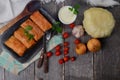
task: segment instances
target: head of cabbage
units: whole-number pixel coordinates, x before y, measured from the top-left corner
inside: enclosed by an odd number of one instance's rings
[[[84,15],[83,26],[85,30],[88,34],[94,38],[102,38],[110,36],[112,32],[115,25],[115,21],[113,16],[112,13],[105,9],[101,8],[91,8],[87,10],[84,12]]]

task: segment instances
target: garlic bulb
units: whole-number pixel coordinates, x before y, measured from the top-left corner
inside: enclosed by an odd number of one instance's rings
[[[77,38],[79,38],[84,35],[84,30],[82,26],[83,25],[78,25],[74,27],[72,31],[72,34]]]

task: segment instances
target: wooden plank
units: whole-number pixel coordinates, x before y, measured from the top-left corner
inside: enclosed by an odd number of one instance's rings
[[[112,8],[109,10],[112,11],[114,16],[115,16],[116,22],[116,26],[113,32],[112,36],[106,39],[101,39],[103,45],[103,49],[94,55],[94,58],[92,53],[87,52],[87,54],[79,56],[76,55],[74,49],[75,45],[74,44],[70,44],[70,51],[69,55],[72,56],[76,56],[77,58],[78,59],[74,62],[73,63],[69,61],[68,63],[65,63],[65,80],[103,80],[120,80],[120,53],[120,45],[119,47],[120,41],[120,35],[119,37],[120,31],[120,13],[119,15],[120,10],[120,6],[116,6],[118,7]],[[49,61],[50,66],[50,70],[48,74],[44,74],[43,72],[43,68],[39,69],[37,67],[37,60],[35,64],[34,63],[22,72],[21,72],[19,76],[14,75],[6,71],[4,74],[4,69],[0,68],[0,80],[38,80],[39,77],[44,78],[44,80],[60,80],[64,79],[62,78],[64,74],[63,71],[64,65],[59,65],[58,63],[58,59],[63,57],[64,56],[56,57],[55,55],[49,59],[50,63]],[[69,5],[80,4],[80,12],[77,19],[76,24],[82,24],[84,10],[85,10],[90,7],[90,6],[83,2],[83,0],[72,1],[70,0],[66,0],[65,5]],[[57,13],[59,8],[65,4],[61,4],[57,6],[53,3],[49,3],[51,4],[46,4],[45,3],[44,8],[51,13],[54,18],[57,18]],[[82,43],[83,41],[85,44],[90,37],[86,35],[80,39]],[[72,43],[75,38],[74,37],[71,37],[65,41],[69,41]],[[71,28],[70,30],[66,25],[65,31],[71,32]],[[34,70],[34,66],[35,66],[35,72]],[[93,64],[93,62],[94,63],[94,67]],[[5,73],[5,78],[4,76]],[[94,62],[93,61],[94,59]]]
[[[21,74],[17,75],[11,73],[7,71],[5,71],[5,80],[34,80],[35,76],[34,63],[32,64],[27,68],[25,70],[19,73]]]
[[[4,70],[1,66],[0,69],[0,80],[4,80]]]
[[[42,65],[42,68],[38,69],[37,66],[38,62],[36,60],[35,71],[35,76],[36,74],[35,80],[39,80],[39,78],[43,78],[45,80],[62,80],[63,74],[64,76],[63,71],[63,65],[59,65],[58,60],[63,56],[61,55],[60,57],[56,57],[55,55],[55,51],[53,49],[53,54],[54,52],[53,56],[49,59],[49,71],[46,75],[43,70],[44,69]],[[46,10],[47,11],[55,18],[57,17],[57,12],[62,5],[63,5],[65,4],[61,4],[57,6],[54,2],[51,2],[51,3],[43,5],[43,6]]]
[[[94,68],[95,80],[120,80],[120,44],[119,46],[120,42],[120,34],[119,36],[120,32],[120,13],[119,15],[120,10],[120,6],[115,6],[117,7],[109,8],[108,8],[113,14],[115,18],[116,21],[116,25],[114,30],[113,31],[112,35],[110,37],[103,39],[101,39],[103,47],[101,51],[96,54],[95,53],[94,60]]]
[[[71,36],[69,36],[71,37],[67,39],[64,41],[68,41],[70,44],[70,50],[68,56],[73,57],[71,56],[76,56],[77,58],[78,59],[74,62],[68,61],[70,62],[65,63],[65,80],[93,80],[93,54],[92,54],[88,52],[84,55],[77,55],[75,51],[75,45],[74,43],[75,37],[73,37],[71,33],[72,29],[68,28],[70,27],[68,26],[65,27],[65,32],[69,32]],[[78,16],[76,21],[75,22],[76,25],[81,25],[82,23],[83,17],[83,13],[85,9],[89,8],[90,7],[85,5],[87,4],[80,0],[79,1],[77,0],[76,1],[72,0],[66,0],[65,3],[65,5],[71,5],[73,6],[77,4],[80,4],[80,7]],[[86,33],[85,36],[81,37],[80,40],[81,42],[86,43],[89,39],[90,38]]]
[[[45,80],[64,80],[62,78],[64,74],[63,73],[63,65],[60,65],[58,62],[58,60],[63,56],[57,57],[55,55],[53,56],[49,59],[49,71],[46,75],[44,72],[44,67],[43,69],[44,66],[41,67],[43,68],[38,69],[37,67],[37,63],[38,63],[36,60],[36,65],[35,70],[36,74],[35,72],[36,77],[35,75],[35,80],[39,80],[39,78],[43,78]],[[53,52],[54,52],[54,51],[53,50]]]
[[[0,35],[10,27],[14,24],[19,20],[25,16],[27,14],[24,13],[22,13],[14,19],[12,20],[6,25],[1,28],[0,29]]]
[[[93,78],[93,54],[89,52],[88,52],[84,55],[77,55],[75,51],[75,47],[74,43],[73,42],[74,42],[75,38],[73,37],[69,37],[71,38],[64,40],[70,43],[72,43],[73,43],[73,44],[70,44],[69,48],[70,47],[69,55],[70,57],[75,56],[76,56],[77,60],[74,62],[68,61],[70,62],[65,63],[65,80],[92,80]],[[87,41],[86,39],[89,39],[89,37],[81,37],[83,38],[80,40],[85,43],[85,41],[83,40],[81,40],[84,39]],[[67,32],[70,30],[66,29]]]

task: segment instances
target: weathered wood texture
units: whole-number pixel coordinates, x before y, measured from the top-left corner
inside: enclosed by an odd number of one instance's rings
[[[5,71],[5,79],[3,80],[35,80],[35,70],[34,65],[35,67],[34,63],[32,64],[27,68],[23,71],[19,73],[21,74],[17,75],[11,73],[7,71]]]
[[[44,80],[62,80],[62,76],[64,75],[63,72],[63,65],[59,65],[58,60],[63,56],[57,57],[56,57],[54,53],[53,55],[49,60],[49,73],[45,74],[44,71],[44,67],[43,65],[41,69],[38,69],[37,67],[37,63],[39,62],[34,63],[36,64],[35,67],[35,72],[36,70],[35,74],[36,74],[35,80],[38,80],[40,78],[44,78]],[[43,9],[44,7],[57,21],[56,17],[57,19],[57,14],[56,14],[61,6],[62,6],[65,4],[55,5],[54,1],[53,3],[49,4],[43,5]],[[55,51],[52,52],[55,53]]]
[[[113,35],[109,37],[104,39],[101,39],[103,46],[101,47],[103,47],[101,51],[94,55],[94,70],[95,80],[120,80],[120,6],[114,6],[116,7],[108,8],[108,10],[110,10],[113,14],[114,16],[116,21],[116,25],[112,34]],[[120,3],[120,0],[118,0],[119,1]]]
[[[60,57],[52,56],[49,60],[49,73],[45,74],[44,75],[43,68],[39,69],[37,67],[37,61],[29,66],[29,67],[20,73],[21,74],[17,76],[12,74],[12,73],[6,71],[2,68],[0,68],[0,80],[39,80],[39,78],[44,78],[44,80],[120,80],[120,34],[119,36],[120,32],[120,6],[114,6],[116,7],[106,8],[111,11],[115,17],[116,23],[115,29],[114,30],[112,34],[113,35],[109,37],[101,40],[103,47],[102,45],[102,50],[98,52],[95,54],[88,52],[85,55],[77,56],[74,50],[75,46],[76,45],[72,44],[75,39],[76,38],[72,36],[64,41],[68,41],[70,44],[69,49],[70,47],[70,51],[69,55],[70,57],[75,56],[77,57],[77,60],[74,62],[68,61],[70,62],[65,63],[65,65],[60,65],[58,64],[58,60],[64,56],[62,54]],[[43,5],[42,5],[57,21],[57,15],[59,8],[65,5],[71,5],[80,4],[80,7],[78,17],[76,21],[75,20],[75,24],[82,24],[83,16],[84,11],[90,7],[92,6],[86,4],[84,1],[85,0],[66,0],[64,3],[57,5],[53,2]],[[86,43],[90,38],[91,37],[86,34],[84,34],[86,35],[80,38],[81,42],[82,42]],[[71,35],[71,30],[68,26],[64,25],[64,32],[66,31],[70,33]],[[53,52],[55,52],[54,49]],[[120,3],[120,0],[118,0],[119,1]]]
[[[0,69],[0,80],[4,80],[4,70],[1,66]]]
[[[69,28],[69,26],[65,26],[65,32],[69,32],[70,36],[71,37],[65,40],[66,41],[70,43],[69,49],[70,47],[70,51],[69,53],[70,57],[75,56],[77,57],[77,60],[74,62],[69,61],[68,63],[65,63],[65,80],[92,80],[93,78],[93,54],[92,54],[88,52],[84,55],[78,56],[77,54],[76,56],[75,49],[74,40],[77,38],[73,37],[71,33],[72,29]],[[77,21],[75,21],[75,24],[80,25],[82,25],[83,15],[84,10],[90,6],[85,6],[85,3],[83,1],[79,0],[74,1],[68,0],[66,0],[65,3],[65,5],[70,5],[74,6],[76,4],[80,4],[80,7],[79,12],[81,13],[79,13]],[[84,34],[86,35],[82,37],[81,36],[80,41],[86,43],[87,41],[90,37],[86,34]]]

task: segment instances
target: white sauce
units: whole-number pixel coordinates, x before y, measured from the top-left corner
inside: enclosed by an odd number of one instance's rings
[[[58,17],[60,21],[64,24],[69,24],[73,23],[76,19],[77,15],[76,14],[72,14],[74,13],[68,9],[72,7],[70,6],[65,6],[61,8],[58,13]]]

